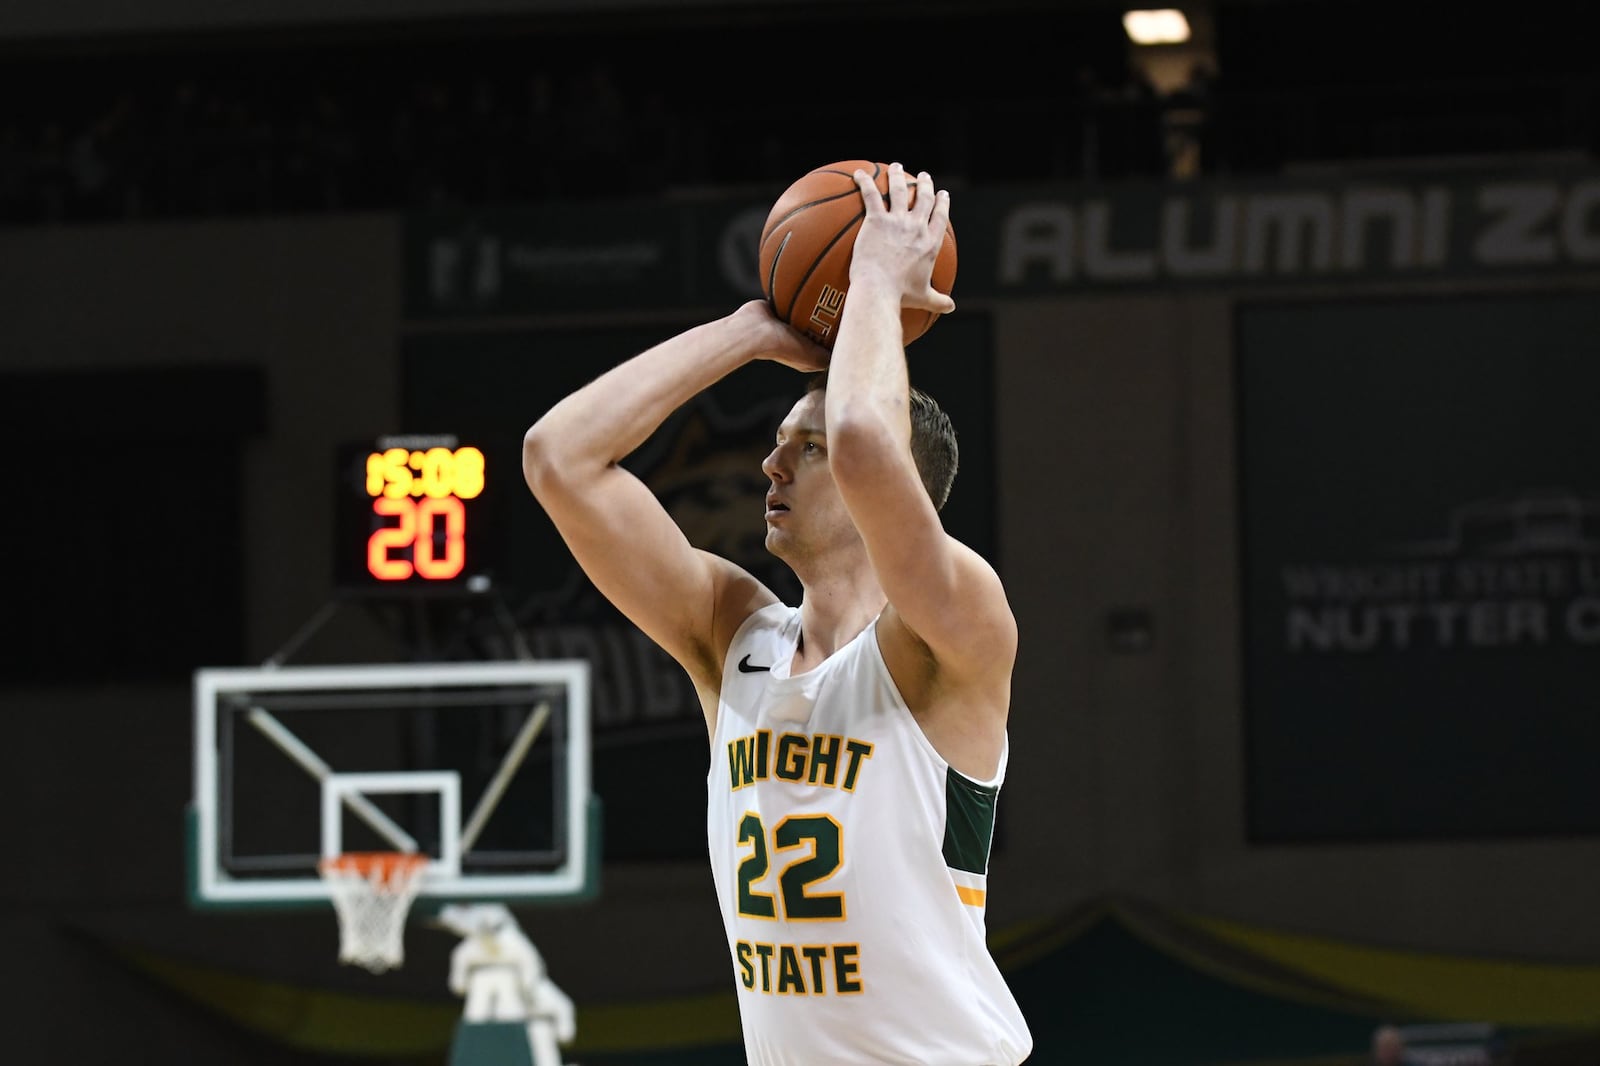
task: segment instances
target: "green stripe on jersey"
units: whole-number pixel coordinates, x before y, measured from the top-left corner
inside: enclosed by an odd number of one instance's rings
[[[974,783],[953,769],[946,769],[946,822],[942,856],[950,868],[985,876],[993,834],[998,787]]]

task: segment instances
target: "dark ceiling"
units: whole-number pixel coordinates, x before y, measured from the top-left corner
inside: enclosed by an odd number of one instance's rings
[[[656,0],[455,0],[450,17],[427,14],[450,0],[170,0],[158,5],[82,0],[68,8],[81,31],[98,13],[100,32],[69,32],[68,13],[56,12],[53,32],[14,33],[31,16],[36,31],[53,9],[47,0],[5,0],[0,13],[0,130],[55,159],[49,139],[113,124],[124,140],[149,137],[174,125],[176,99],[193,95],[217,113],[172,141],[181,149],[224,153],[235,166],[289,168],[303,165],[298,136],[354,137],[363,144],[361,198],[334,198],[340,206],[394,207],[405,191],[391,187],[390,126],[433,119],[452,138],[463,134],[483,93],[493,94],[499,123],[526,119],[532,83],[544,76],[574,92],[555,105],[569,128],[600,72],[638,122],[612,170],[655,160],[656,174],[636,177],[632,190],[774,180],[821,158],[855,158],[867,143],[966,180],[1158,176],[1165,166],[1149,125],[1162,119],[1120,24],[1121,5],[1095,0],[957,2],[890,0],[763,0],[685,5]],[[1293,164],[1539,153],[1593,157],[1600,142],[1600,64],[1595,47],[1596,0],[1530,0],[1492,5],[1440,0],[1214,0],[1203,14],[1216,81],[1208,87],[1208,173],[1271,174]],[[484,131],[482,141],[438,152],[509,151],[505,132]],[[503,188],[499,196],[568,194],[547,181]],[[339,128],[317,132],[320,109],[332,104]],[[249,26],[218,24],[223,10],[238,18]]]

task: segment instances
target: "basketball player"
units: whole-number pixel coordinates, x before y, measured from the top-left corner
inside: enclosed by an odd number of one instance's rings
[[[902,1063],[917,1066],[1016,1066],[1032,1052],[1031,1034],[985,943],[985,892],[996,799],[1007,766],[1009,693],[1018,632],[1002,584],[986,560],[944,532],[939,516],[958,464],[953,429],[934,401],[909,386],[900,318],[902,306],[948,314],[955,302],[931,287],[931,273],[949,218],[949,196],[921,173],[913,203],[905,172],[890,166],[888,204],[863,171],[855,174],[867,210],[853,249],[849,292],[831,357],[754,302],[648,349],[557,403],[525,436],[524,469],[528,484],[597,588],[688,672],[698,693],[711,737],[707,828],[710,857],[728,939],[750,1064]],[[649,490],[619,463],[694,394],[757,358],[807,371],[827,369],[792,407],[764,461],[766,547],[794,570],[803,590],[799,606],[787,605],[743,568],[692,546]]]

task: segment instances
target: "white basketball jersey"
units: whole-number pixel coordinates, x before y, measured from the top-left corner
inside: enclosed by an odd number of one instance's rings
[[[1014,1066],[1027,1058],[1033,1041],[1021,1012],[987,948],[985,928],[986,877],[996,798],[1005,772],[1005,755],[993,781],[976,784],[952,770],[923,735],[892,682],[871,626],[816,668],[794,678],[788,673],[799,635],[799,610],[779,603],[757,612],[739,628],[727,657],[708,775],[708,845],[730,950],[750,1066],[837,1066],[896,1063],[912,1066]]]

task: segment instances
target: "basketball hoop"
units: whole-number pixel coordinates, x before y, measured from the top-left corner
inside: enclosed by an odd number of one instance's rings
[[[421,886],[420,874],[430,862],[427,854],[398,852],[352,852],[321,860],[319,870],[330,891],[340,926],[340,962],[362,966],[376,974],[399,966],[403,959],[403,935],[409,909]]]

